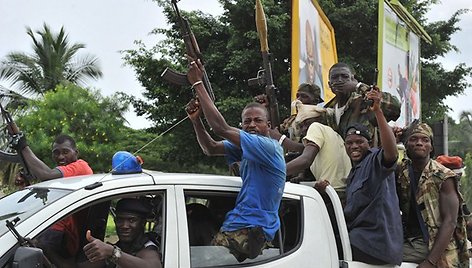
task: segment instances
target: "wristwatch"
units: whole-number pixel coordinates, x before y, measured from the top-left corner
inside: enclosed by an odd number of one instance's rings
[[[122,254],[122,250],[118,247],[115,245],[113,245],[113,250],[112,254],[109,259],[112,263],[117,264],[118,260],[121,258]]]

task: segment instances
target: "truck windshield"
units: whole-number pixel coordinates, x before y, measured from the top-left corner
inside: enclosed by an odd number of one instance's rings
[[[43,188],[27,188],[13,193],[0,199],[0,237],[8,230],[6,226],[6,220],[12,221],[15,217],[19,217],[21,222],[44,208],[50,204],[71,192],[68,190]]]

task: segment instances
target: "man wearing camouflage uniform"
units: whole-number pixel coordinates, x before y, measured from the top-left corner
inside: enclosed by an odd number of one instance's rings
[[[354,74],[350,66],[344,63],[336,63],[329,69],[329,85],[335,97],[324,106],[332,111],[327,112],[327,116],[328,125],[334,129],[338,134],[345,138],[347,127],[355,123],[360,123],[368,127],[369,132],[373,134],[372,141],[373,146],[379,146],[379,140],[376,119],[374,113],[369,109],[369,105],[365,97],[366,93],[370,90],[370,86],[359,82],[354,78]],[[381,110],[382,110],[387,122],[397,120],[400,115],[400,103],[397,98],[386,92],[382,92]]]
[[[404,159],[399,167],[397,175],[397,186],[404,230],[404,246],[403,261],[420,263],[418,267],[469,267],[469,263],[466,239],[466,223],[460,208],[463,200],[458,188],[458,183],[455,173],[431,158],[433,151],[433,134],[431,128],[426,124],[422,123],[417,125],[407,134],[406,149],[408,158]]]

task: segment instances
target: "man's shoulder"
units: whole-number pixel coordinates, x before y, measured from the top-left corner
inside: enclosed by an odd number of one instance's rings
[[[315,122],[310,125],[310,126],[307,133],[306,138],[310,139],[311,138],[322,138],[325,140],[332,140],[330,141],[338,140],[341,142],[345,142],[342,138],[333,128],[328,125],[323,124],[321,123]]]
[[[63,175],[63,177],[68,177],[82,175],[89,175],[93,174],[93,171],[87,162],[83,160],[79,159],[78,160],[68,164],[64,166],[58,166],[57,169],[59,169]]]
[[[440,180],[440,181],[444,181],[447,179],[456,177],[456,175],[453,171],[446,167],[441,164],[435,160],[430,160],[430,162],[427,166],[424,171],[425,176],[430,177],[434,177]]]
[[[72,163],[76,163],[78,165],[85,165],[89,166],[88,162],[82,159],[79,159],[76,161]]]

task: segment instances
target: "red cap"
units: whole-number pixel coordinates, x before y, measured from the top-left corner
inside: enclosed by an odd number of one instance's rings
[[[463,167],[463,163],[462,159],[458,156],[451,156],[441,155],[436,158],[436,161],[448,168],[453,170],[457,169],[461,169]]]

